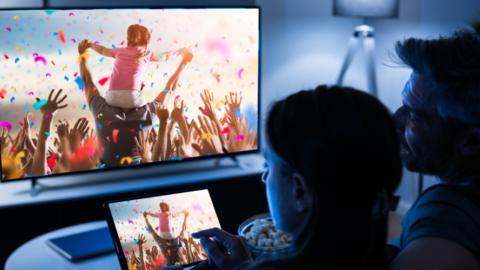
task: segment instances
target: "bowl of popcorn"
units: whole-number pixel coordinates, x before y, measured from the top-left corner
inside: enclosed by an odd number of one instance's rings
[[[269,258],[277,256],[286,255],[292,241],[292,236],[288,233],[281,231],[275,227],[270,213],[264,213],[252,217],[246,220],[239,226],[238,233],[246,238],[248,247],[254,258],[262,257],[263,258]]]

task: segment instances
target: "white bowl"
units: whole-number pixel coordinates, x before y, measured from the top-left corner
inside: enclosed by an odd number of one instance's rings
[[[247,246],[251,253],[254,258],[271,258],[281,256],[287,255],[290,245],[291,244],[287,244],[280,246],[273,247],[257,246],[250,245],[247,241]],[[249,218],[243,222],[241,224],[238,229],[238,235],[246,236],[245,235],[253,226],[256,219],[272,220],[270,213],[262,213],[264,214],[259,214]]]

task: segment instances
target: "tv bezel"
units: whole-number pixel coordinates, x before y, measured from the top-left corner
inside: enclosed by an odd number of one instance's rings
[[[50,7],[42,8],[24,8],[20,9],[10,8],[0,8],[0,12],[7,11],[40,10],[38,11],[51,10],[88,10],[111,9],[193,9],[258,9],[258,68],[257,77],[258,84],[257,99],[258,103],[257,110],[258,115],[257,120],[257,149],[238,152],[233,152],[218,154],[170,160],[158,161],[147,163],[133,164],[123,165],[115,167],[103,168],[57,174],[49,174],[38,176],[29,176],[25,178],[12,179],[6,180],[0,179],[0,183],[8,183],[12,182],[30,180],[51,179],[57,177],[65,177],[82,174],[92,174],[104,171],[123,170],[134,167],[137,168],[163,165],[181,162],[189,162],[209,159],[231,157],[250,154],[259,153],[261,148],[260,141],[260,125],[261,97],[260,95],[261,79],[261,11],[260,7],[255,5],[237,6],[188,6],[176,7],[170,6],[166,7],[156,6],[141,7],[135,6],[127,6],[117,7],[113,6],[109,7],[99,7],[91,8],[79,7],[57,8]],[[0,157],[0,166],[2,161]]]

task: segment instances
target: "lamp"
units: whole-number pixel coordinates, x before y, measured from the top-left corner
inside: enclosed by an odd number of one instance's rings
[[[365,19],[362,25],[355,27],[354,31],[349,40],[347,53],[345,58],[338,78],[336,84],[338,85],[342,85],[345,74],[353,58],[356,48],[359,44],[360,39],[363,43],[364,53],[366,57],[368,87],[369,91],[372,95],[377,96],[377,91],[375,67],[374,57],[375,45],[374,34],[375,30],[373,27],[366,25],[366,18],[394,18],[398,17],[398,0],[334,0],[333,11],[334,16],[361,17]]]

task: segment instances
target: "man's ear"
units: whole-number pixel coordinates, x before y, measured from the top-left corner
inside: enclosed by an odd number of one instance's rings
[[[295,209],[299,212],[306,213],[312,207],[313,201],[313,191],[310,185],[305,177],[299,173],[293,173],[294,186],[293,193],[294,191]]]
[[[466,135],[462,140],[460,144],[460,150],[463,155],[468,156],[474,156],[480,154],[480,128],[476,128],[469,130],[466,134]]]

